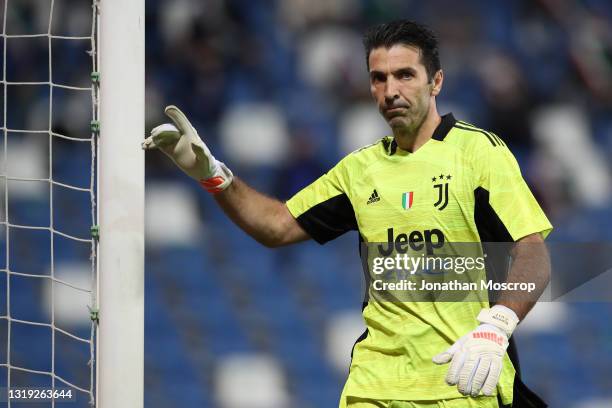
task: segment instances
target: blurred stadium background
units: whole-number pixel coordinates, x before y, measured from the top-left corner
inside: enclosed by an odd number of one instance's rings
[[[526,177],[555,226],[550,241],[609,241],[612,237],[610,161],[612,157],[612,3],[606,0],[469,1],[355,0],[147,0],[146,5],[147,130],[165,121],[163,106],[174,103],[184,110],[215,155],[239,176],[261,191],[286,199],[320,175],[346,153],[389,133],[370,99],[360,34],[370,25],[401,16],[427,23],[439,34],[445,81],[438,109],[499,133],[517,157]],[[183,175],[160,152],[147,153],[145,407],[169,406],[238,408],[335,407],[347,372],[351,346],[361,331],[362,274],[353,233],[322,247],[311,242],[280,250],[267,250],[250,239],[225,217],[207,194]],[[525,381],[549,401],[551,407],[596,408],[612,406],[612,308],[610,303],[553,303],[540,303],[516,333]],[[50,63],[47,38],[28,38],[6,42],[7,77],[46,81],[52,65],[54,81],[89,86],[88,41],[55,41]],[[7,119],[13,128],[35,129],[48,127],[48,88],[17,86],[7,90]],[[92,97],[69,91],[54,94],[53,128],[62,134],[88,137]],[[49,169],[48,138],[8,134],[8,168],[35,178]],[[10,186],[9,215],[25,224],[49,224],[48,187],[14,183]],[[87,146],[54,139],[52,165],[55,176],[80,185],[88,185],[91,156]],[[36,328],[22,327],[12,333],[12,359],[32,368],[50,370],[50,337]],[[11,277],[12,310],[31,320],[48,320],[48,288],[34,280]],[[50,267],[47,240],[35,234],[11,237],[12,268],[41,274]],[[47,32],[49,5],[43,0],[11,0],[6,33]],[[55,0],[53,31],[73,35],[89,35],[91,28],[91,1]],[[88,200],[66,193],[53,195],[55,224],[76,234],[89,232]],[[88,379],[88,347],[56,343],[56,370],[76,382]],[[57,243],[55,258],[58,274],[78,280],[78,270],[88,270],[88,247]],[[88,311],[63,305],[64,327],[88,337]],[[0,319],[0,363],[6,360],[6,322]],[[6,275],[0,271],[0,316],[5,314]],[[42,384],[39,378],[22,374],[21,381]],[[0,386],[5,383],[6,369],[0,369]],[[0,248],[5,248],[5,233],[0,233]]]

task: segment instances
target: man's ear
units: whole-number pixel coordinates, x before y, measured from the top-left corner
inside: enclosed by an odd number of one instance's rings
[[[438,70],[434,75],[432,82],[432,86],[431,93],[432,96],[437,96],[441,91],[442,86],[444,77],[443,72],[442,70]]]

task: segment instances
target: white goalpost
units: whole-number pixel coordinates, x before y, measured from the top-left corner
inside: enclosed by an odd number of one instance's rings
[[[144,0],[101,0],[99,6],[100,125],[99,164],[99,216],[100,228],[99,251],[99,291],[100,317],[98,337],[98,407],[103,408],[138,408],[143,406],[144,314],[144,153],[139,148],[144,135],[144,85],[145,63],[144,34]]]
[[[37,390],[35,402],[47,402],[51,408],[67,400],[55,397],[55,390],[70,390],[81,406],[108,408],[143,408],[144,391],[144,153],[139,146],[144,137],[145,23],[145,0],[93,0],[71,3],[54,0],[0,0],[2,76],[0,82],[1,111],[0,142],[0,407],[13,407],[30,400],[29,390]],[[87,174],[85,182],[63,179],[68,167],[62,166],[68,152],[68,159],[91,168],[77,170]],[[44,60],[38,67],[46,76],[39,78],[12,57],[27,54]],[[86,20],[84,31],[79,34],[54,29],[58,20],[72,18],[66,27],[75,27]],[[78,84],[69,83],[77,70],[65,69],[79,55],[78,75],[86,78]],[[85,124],[64,130],[57,122],[62,122]],[[80,223],[78,228],[64,220],[73,216]],[[74,13],[73,5],[86,6],[82,14]],[[41,149],[48,149],[48,158],[34,155]],[[11,120],[11,112],[26,117]],[[38,17],[26,21],[30,12]],[[31,256],[35,261],[18,262]],[[70,210],[59,208],[68,202]],[[65,260],[74,254],[78,260]],[[81,156],[69,156],[78,150]],[[79,46],[88,47],[74,52]]]

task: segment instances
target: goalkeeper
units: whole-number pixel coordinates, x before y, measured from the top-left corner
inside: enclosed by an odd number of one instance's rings
[[[393,134],[348,155],[328,172],[284,203],[255,191],[234,175],[224,163],[216,160],[183,113],[172,105],[165,110],[173,124],[158,125],[143,143],[143,149],[161,149],[180,168],[211,194],[227,215],[242,229],[263,245],[277,247],[311,239],[323,244],[351,230],[358,230],[361,242],[395,245],[441,242],[511,242],[513,260],[506,281],[535,283],[537,295],[541,294],[549,279],[550,269],[548,255],[543,240],[553,228],[524,181],[516,161],[501,138],[492,133],[455,119],[452,114],[439,115],[435,101],[442,89],[444,77],[439,61],[437,39],[427,27],[402,19],[374,27],[363,36],[371,94]],[[340,407],[356,408],[379,407],[393,408],[426,407],[543,407],[547,405],[521,383],[516,351],[511,337],[515,328],[534,305],[533,292],[529,300],[513,298],[502,293],[495,306],[486,302],[381,302],[370,300],[364,304],[363,313],[367,329],[354,346],[349,374],[340,401]]]

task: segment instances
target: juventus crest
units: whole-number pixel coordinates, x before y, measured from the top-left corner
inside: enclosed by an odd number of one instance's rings
[[[445,209],[448,204],[448,197],[449,183],[452,178],[451,174],[445,175],[441,174],[432,178],[433,185],[433,186],[437,191],[437,200],[434,204],[434,207],[441,211]]]

